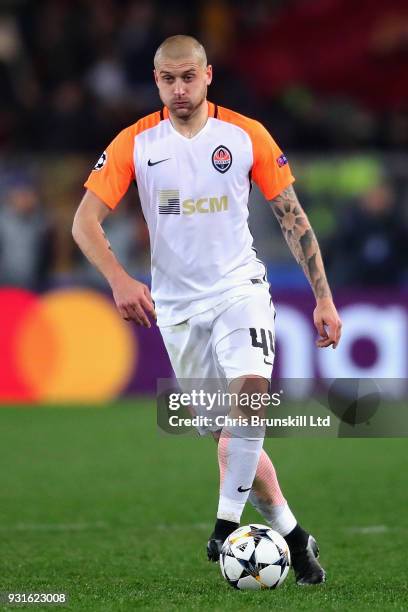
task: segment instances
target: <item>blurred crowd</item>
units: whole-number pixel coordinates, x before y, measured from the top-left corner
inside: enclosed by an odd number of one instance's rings
[[[101,288],[106,287],[106,282],[94,267],[90,265],[73,242],[71,232],[73,216],[83,191],[76,186],[72,187],[72,182],[79,183],[88,170],[82,158],[78,169],[68,162],[65,167],[72,178],[61,188],[47,189],[46,181],[42,183],[40,174],[23,172],[15,170],[4,174],[0,194],[0,286],[14,286],[36,291],[46,290],[53,286],[70,285],[74,284]],[[103,226],[114,252],[129,273],[139,278],[148,278],[150,261],[148,231],[138,203],[136,188],[132,189],[122,201],[115,214],[109,216]],[[41,165],[55,173],[46,160],[42,160]],[[55,200],[60,200],[59,206],[55,206]]]
[[[5,0],[0,3],[0,285],[12,284],[41,291],[51,285],[74,282],[103,287],[103,280],[78,252],[70,235],[73,214],[82,194],[82,183],[102,151],[119,130],[161,106],[152,77],[152,57],[163,38],[176,33],[193,33],[204,43],[215,74],[209,98],[263,121],[288,154],[298,181],[296,187],[321,243],[333,286],[387,286],[408,284],[407,238],[408,190],[406,149],[408,142],[408,7],[406,0],[279,0],[207,0],[187,3],[177,0]],[[106,232],[116,254],[132,275],[149,278],[149,245],[147,231],[134,187],[106,224]],[[278,264],[270,281],[285,285],[296,281],[295,266],[272,215],[254,190],[251,205],[251,225],[261,255],[271,265]]]
[[[165,37],[177,33],[194,33],[204,44],[216,72],[210,96],[219,103],[249,113],[263,121],[289,150],[382,146],[394,149],[408,145],[408,80],[406,76],[408,57],[408,6],[405,0],[262,0],[206,0],[186,3],[178,0],[4,0],[0,4],[0,151],[97,151],[104,148],[114,133],[160,105],[152,77],[152,59],[156,48]]]

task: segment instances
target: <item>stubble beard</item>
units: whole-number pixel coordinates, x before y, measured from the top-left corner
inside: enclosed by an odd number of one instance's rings
[[[180,108],[173,104],[170,104],[168,108],[169,108],[170,112],[179,119],[186,121],[186,122],[192,118],[201,106],[205,100],[207,95],[207,86],[202,93],[198,102],[194,104],[190,101],[186,101],[185,106]]]

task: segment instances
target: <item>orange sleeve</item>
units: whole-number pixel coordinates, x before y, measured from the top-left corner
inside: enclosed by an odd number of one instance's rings
[[[253,156],[252,179],[258,186],[267,200],[271,200],[277,196],[295,180],[285,155],[262,124],[256,121],[251,121],[251,126],[249,132],[251,137],[253,148]]]
[[[99,159],[84,185],[88,189],[98,196],[109,208],[114,209],[128,190],[130,183],[135,177],[135,173],[133,157],[134,143],[134,136],[132,128],[126,128],[117,135],[104,152]]]

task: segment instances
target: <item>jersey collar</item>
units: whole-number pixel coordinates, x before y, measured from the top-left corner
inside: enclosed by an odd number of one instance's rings
[[[210,124],[208,119],[218,117],[218,106],[211,102],[207,101],[208,109],[208,117],[206,122],[202,129],[194,136],[192,138],[188,138],[184,136],[174,128],[169,118],[169,112],[167,107],[163,107],[163,108],[160,112],[160,119],[162,120],[169,119],[169,124],[172,131],[177,137],[181,139],[189,142],[193,142],[197,139],[201,137],[208,129]]]

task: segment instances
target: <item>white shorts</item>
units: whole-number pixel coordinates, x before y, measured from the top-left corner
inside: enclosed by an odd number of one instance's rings
[[[189,381],[201,382],[204,387],[207,381],[216,381],[227,390],[228,384],[233,379],[247,375],[258,375],[270,381],[272,373],[275,351],[275,340],[274,325],[275,311],[268,288],[264,285],[253,285],[240,296],[235,296],[202,313],[193,316],[188,320],[172,326],[161,327],[160,330],[175,374],[182,390],[186,390]],[[197,427],[200,433],[215,431],[221,427]],[[196,414],[200,414],[200,410],[193,409]]]

